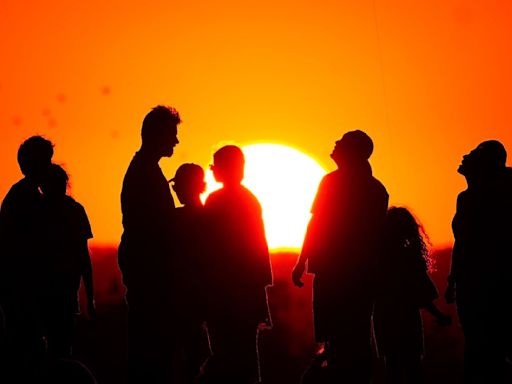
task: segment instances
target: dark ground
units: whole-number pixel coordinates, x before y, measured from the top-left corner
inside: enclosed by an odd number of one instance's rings
[[[272,255],[274,286],[269,289],[269,300],[274,327],[260,334],[260,355],[263,384],[292,384],[299,383],[301,374],[308,365],[315,350],[311,302],[311,276],[306,276],[304,288],[300,289],[293,286],[289,277],[297,256],[290,253],[277,253]],[[123,301],[123,289],[117,264],[116,248],[92,248],[96,287],[98,318],[93,322],[81,316],[77,319],[74,353],[76,358],[86,364],[94,374],[100,384],[111,384],[124,383],[126,348],[125,334],[126,330],[126,307]],[[440,298],[437,303],[442,310],[450,313],[455,324],[448,328],[443,328],[436,325],[428,313],[423,314],[425,330],[425,344],[424,371],[427,383],[460,383],[462,364],[462,335],[457,320],[454,307],[445,305]],[[440,293],[444,291],[450,256],[450,249],[436,251],[437,269],[432,275]],[[383,383],[382,376],[383,366],[381,361],[374,359],[374,383]]]

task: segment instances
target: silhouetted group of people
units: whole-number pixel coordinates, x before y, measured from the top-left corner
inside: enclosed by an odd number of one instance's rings
[[[172,108],[157,106],[145,117],[142,127],[142,145],[131,162],[125,177],[121,197],[124,230],[119,250],[119,262],[127,292],[129,337],[128,341],[129,383],[194,382],[199,376],[204,383],[253,383],[259,381],[259,371],[256,340],[258,328],[263,324],[270,325],[265,288],[272,284],[272,275],[260,204],[251,192],[241,184],[244,174],[244,156],[240,148],[231,145],[220,148],[214,155],[211,169],[217,181],[223,184],[223,188],[210,194],[203,206],[200,196],[205,190],[204,171],[200,166],[193,164],[182,164],[170,182],[183,207],[176,209],[169,185],[158,165],[160,158],[171,156],[177,142],[177,126],[180,122],[179,114]]]
[[[84,208],[67,194],[68,176],[63,167],[52,163],[53,143],[39,136],[34,136],[25,141],[20,147],[18,153],[18,162],[24,177],[11,188],[2,203],[0,214],[0,305],[4,316],[0,350],[0,381],[12,383],[45,382],[59,382],[53,374],[52,367],[79,366],[71,360],[74,316],[79,312],[78,291],[82,278],[87,294],[89,315],[95,316],[91,259],[87,243],[92,236],[91,228]]]
[[[272,273],[260,203],[243,184],[245,159],[242,150],[234,145],[223,146],[214,153],[211,171],[222,187],[210,194],[203,205],[200,195],[206,190],[204,169],[189,162],[178,167],[175,177],[168,181],[159,166],[160,159],[171,156],[178,142],[179,113],[171,107],[157,106],[145,116],[141,129],[142,144],[129,165],[123,183],[121,197],[124,230],[118,252],[128,308],[128,383],[194,383],[253,384],[261,381],[258,348],[258,332],[272,326],[265,289],[272,285]],[[373,176],[369,160],[374,148],[371,138],[362,131],[350,131],[337,141],[331,156],[338,168],[324,177],[319,186],[301,253],[291,275],[293,283],[301,288],[304,272],[314,274],[313,289],[314,338],[322,347],[301,380],[305,383],[370,383],[373,336],[379,356],[385,359],[387,383],[422,383],[421,359],[424,352],[421,309],[425,309],[444,327],[452,322],[434,303],[439,294],[429,275],[431,261],[428,237],[420,223],[406,207],[388,207],[388,194],[382,183]],[[67,174],[61,167],[52,163],[53,145],[37,135],[23,143],[17,156],[24,178],[10,189],[0,210],[0,295],[4,329],[0,339],[4,374],[22,375],[43,356],[59,361],[71,357],[73,318],[78,310],[77,294],[81,278],[87,291],[89,314],[94,315],[92,272],[87,241],[93,235],[83,207],[66,194]],[[445,301],[455,302],[465,338],[465,383],[505,383],[507,359],[512,351],[512,170],[506,166],[506,150],[499,141],[485,141],[464,158],[458,172],[467,178],[468,188],[459,195],[453,225],[455,241]],[[170,184],[182,206],[177,208],[171,194]]]

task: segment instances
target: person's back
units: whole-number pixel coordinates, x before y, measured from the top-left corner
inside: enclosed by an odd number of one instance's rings
[[[74,318],[79,311],[78,294],[80,283],[83,279],[87,300],[87,311],[90,317],[95,317],[92,266],[87,241],[93,237],[89,220],[83,206],[67,194],[68,176],[65,170],[58,165],[52,164],[41,186],[44,197],[43,207],[44,231],[43,251],[40,256],[45,261],[40,273],[44,282],[40,288],[43,297],[41,304],[41,317],[44,327],[48,356],[60,358],[71,356]]]
[[[77,297],[84,266],[84,253],[88,253],[87,248],[87,241],[93,237],[91,227],[84,207],[70,196],[66,194],[67,182],[67,174],[60,166],[52,164],[48,179],[42,183],[41,189],[44,195],[43,205],[45,245],[44,257],[46,257],[44,271],[47,275],[45,278],[48,297],[58,298],[66,302],[71,307],[71,311],[78,311],[78,304]]]
[[[264,287],[272,283],[272,279],[267,247],[262,219],[262,213],[260,204],[251,192],[243,186],[224,188],[214,192],[208,197],[205,207],[211,230],[210,236],[215,238],[214,248],[210,250],[214,264],[212,278],[215,279],[214,286],[221,290],[227,300],[229,298],[236,301],[240,301],[240,305],[254,305],[243,300],[243,292],[249,293],[258,291],[262,291]]]
[[[257,326],[262,323],[270,324],[265,287],[272,284],[272,275],[260,204],[251,192],[240,184],[243,178],[245,161],[242,151],[237,146],[225,146],[214,153],[214,164],[212,168],[216,180],[223,183],[223,188],[210,194],[207,199],[205,205],[209,244],[208,279],[208,311],[207,318],[213,355],[207,369],[207,376],[214,382],[239,383],[252,383],[259,378],[259,367],[256,342]]]

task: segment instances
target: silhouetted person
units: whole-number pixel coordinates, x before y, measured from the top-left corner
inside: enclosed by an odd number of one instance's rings
[[[240,384],[257,382],[259,378],[259,368],[257,350],[257,329],[260,324],[270,323],[265,286],[272,285],[272,275],[260,204],[253,194],[241,184],[244,174],[245,159],[240,147],[229,145],[221,148],[213,156],[214,163],[211,169],[216,180],[224,185],[221,189],[213,192],[208,196],[205,205],[209,228],[208,233],[210,241],[208,275],[209,311],[207,321],[213,355],[206,368],[207,375],[212,383],[232,383]]]
[[[45,282],[40,288],[43,292],[43,296],[41,312],[48,353],[51,358],[63,358],[71,356],[73,329],[75,315],[79,312],[78,293],[81,281],[83,281],[87,299],[88,316],[95,317],[92,265],[88,247],[88,239],[93,237],[90,224],[86,212],[82,205],[66,194],[68,183],[68,175],[60,165],[52,164],[40,186],[44,196],[43,208],[45,233],[43,256],[45,265],[40,273],[44,273]]]
[[[206,190],[205,174],[203,169],[197,164],[187,163],[180,166],[171,182],[178,199],[183,206],[176,209],[176,222],[177,252],[175,274],[177,298],[179,311],[180,331],[181,338],[180,343],[183,350],[184,366],[187,383],[193,383],[196,377],[200,375],[202,366],[210,355],[209,341],[204,325],[206,319],[205,302],[206,293],[205,274],[208,272],[204,257],[208,256],[205,246],[206,233],[204,208],[200,196]]]
[[[172,156],[175,145],[179,143],[177,136],[177,126],[181,121],[178,113],[173,107],[157,106],[145,116],[142,126],[142,145],[132,160],[125,175],[121,196],[121,203],[124,230],[118,252],[118,260],[126,290],[126,300],[129,308],[128,319],[128,366],[129,383],[166,383],[171,380],[175,368],[172,363],[174,359],[176,334],[170,281],[175,244],[173,223],[175,206],[168,182],[159,166],[160,158]]]
[[[316,342],[325,343],[327,360],[326,364],[332,381],[348,383],[369,383],[371,350],[370,339],[370,325],[376,280],[375,272],[380,250],[380,242],[388,204],[388,195],[383,185],[374,177],[368,160],[373,151],[373,141],[363,131],[353,131],[345,134],[336,144],[331,156],[339,168],[325,176],[321,182],[312,209],[312,215],[305,238],[301,254],[292,274],[295,285],[302,286],[301,278],[308,262],[308,272],[314,274],[313,299],[315,334]]]
[[[39,319],[39,310],[41,278],[40,273],[43,261],[40,254],[40,248],[43,241],[41,208],[42,204],[42,195],[39,190],[39,185],[50,165],[53,154],[53,143],[39,136],[33,136],[22,143],[18,151],[18,162],[24,178],[12,186],[3,201],[0,212],[0,304],[4,310],[6,318],[6,344],[8,360],[4,361],[5,365],[0,374],[11,375],[12,382],[22,382],[27,380],[43,350]]]
[[[449,283],[445,297],[449,303],[456,299],[458,313],[465,339],[465,380],[469,383],[500,383],[504,381],[506,366],[506,352],[511,350],[512,306],[512,245],[511,241],[512,225],[512,170],[506,167],[506,150],[500,142],[492,140],[483,142],[464,157],[457,171],[467,179],[468,188],[458,195],[457,208],[452,225],[455,239]]]
[[[373,316],[374,328],[379,356],[385,358],[387,377],[387,383],[423,383],[421,368],[421,359],[423,352],[423,329],[420,308],[424,308],[434,316],[440,325],[449,325],[451,321],[450,317],[440,312],[433,302],[438,296],[436,288],[428,274],[428,269],[430,262],[429,250],[426,241],[426,235],[411,213],[406,208],[394,207],[388,211],[384,234],[384,249],[379,269],[379,282]]]

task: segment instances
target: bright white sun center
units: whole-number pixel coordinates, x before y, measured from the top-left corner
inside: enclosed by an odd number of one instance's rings
[[[245,157],[245,177],[243,183],[258,199],[262,207],[268,245],[273,250],[291,249],[296,250],[301,248],[310,215],[310,209],[315,196],[318,184],[326,172],[317,162],[307,155],[290,147],[274,144],[255,144],[242,147]],[[207,189],[207,194],[221,187],[214,180],[211,171],[206,173]]]

